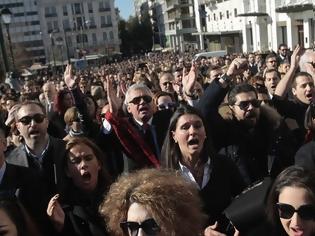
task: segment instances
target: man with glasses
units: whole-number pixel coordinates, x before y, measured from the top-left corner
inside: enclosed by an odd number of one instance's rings
[[[14,149],[6,159],[8,163],[23,166],[29,168],[32,173],[36,176],[40,186],[38,187],[41,191],[34,193],[40,197],[40,201],[35,202],[31,212],[34,218],[44,230],[50,230],[50,224],[47,223],[46,210],[48,202],[51,197],[62,189],[62,184],[64,181],[62,174],[64,171],[62,160],[65,153],[65,142],[48,135],[47,131],[48,125],[48,120],[45,113],[45,108],[40,103],[33,101],[27,101],[19,105],[16,111],[15,118],[17,128],[23,138],[24,143]]]
[[[267,55],[265,61],[267,71],[268,70],[272,69],[276,69],[276,71],[278,67],[277,60],[277,56],[274,54],[272,53]]]
[[[125,153],[128,158],[124,158],[125,166],[125,171],[142,168],[147,166],[151,166],[159,167],[159,158],[161,149],[172,112],[170,109],[154,112],[153,108],[152,93],[149,88],[142,84],[135,84],[127,89],[124,104],[129,114],[129,117],[127,121],[115,116],[115,111],[118,107],[114,108],[114,104],[118,104],[113,100],[117,99],[113,93],[109,92],[108,100],[111,107],[111,115],[106,117],[113,127],[116,136],[119,140]],[[108,91],[112,91],[110,83],[108,80]]]
[[[166,72],[162,74],[159,80],[159,84],[161,89],[161,91],[167,92],[173,94],[174,94],[174,90],[173,86],[174,80],[174,75],[173,77],[172,73]]]
[[[280,44],[278,48],[278,52],[277,61],[278,65],[279,65],[285,62],[289,62],[290,63],[289,51],[287,45],[285,44]]]
[[[274,153],[279,154],[279,159],[284,158],[283,153],[277,150],[283,150],[283,143],[278,141],[279,134],[283,134],[285,128],[280,125],[281,117],[275,110],[261,105],[261,101],[258,98],[256,89],[252,86],[246,83],[237,84],[233,88],[229,89],[231,77],[242,73],[248,60],[240,58],[236,58],[232,63],[228,69],[226,74],[219,79],[213,81],[205,91],[199,102],[198,106],[207,120],[210,128],[215,146],[221,153],[227,155],[236,163],[240,170],[245,181],[249,184],[268,175],[268,156]],[[226,114],[219,114],[218,109],[227,94]],[[277,174],[280,167],[276,163],[271,174]],[[290,147],[285,151],[290,153]]]

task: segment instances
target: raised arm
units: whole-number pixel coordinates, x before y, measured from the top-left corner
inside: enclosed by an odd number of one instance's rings
[[[300,56],[301,49],[299,45],[297,45],[297,46],[294,50],[291,56],[291,63],[290,68],[289,70],[279,82],[277,86],[275,91],[275,95],[276,95],[283,98],[284,97],[285,97],[289,89],[292,82],[292,80],[296,71],[298,67]]]

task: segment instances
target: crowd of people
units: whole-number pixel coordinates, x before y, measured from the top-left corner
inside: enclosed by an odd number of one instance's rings
[[[280,44],[278,51],[265,55],[259,53],[229,54],[223,57],[201,58],[195,59],[191,53],[153,53],[99,66],[90,66],[84,70],[77,70],[70,64],[66,66],[63,74],[43,72],[34,77],[14,81],[8,80],[0,85],[0,230],[3,235],[83,235],[87,236],[122,235],[134,236],[139,235],[203,235],[207,236],[238,235],[315,235],[315,155],[314,151],[315,113],[315,51],[302,48],[298,44],[291,52],[286,44]],[[239,227],[225,214],[225,210],[240,194],[268,175],[274,181],[264,206],[265,214],[253,223],[249,218],[247,227]],[[247,208],[246,203],[241,206],[242,212]]]

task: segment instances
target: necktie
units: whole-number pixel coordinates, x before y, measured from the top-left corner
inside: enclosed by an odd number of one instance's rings
[[[154,127],[146,123],[144,125],[143,123],[142,129],[144,136],[145,143],[146,141],[152,149],[152,150],[156,155],[157,158],[159,158],[159,150],[155,133],[154,129],[153,131]]]

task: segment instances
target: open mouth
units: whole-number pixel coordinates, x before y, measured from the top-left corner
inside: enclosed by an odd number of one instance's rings
[[[291,230],[293,231],[293,235],[296,236],[303,236],[304,234],[304,233],[303,229],[297,228],[293,228],[292,226]]]
[[[40,132],[36,130],[32,130],[28,133],[31,135],[38,135],[39,133]]]
[[[188,141],[188,145],[198,145],[199,144],[199,140],[197,139],[192,139]]]
[[[307,95],[306,93],[306,98],[309,100],[313,99],[312,98],[312,93],[308,93]]]
[[[272,85],[271,87],[274,91],[275,90],[277,86],[276,85]]]
[[[88,172],[86,172],[81,175],[81,176],[84,181],[90,181],[91,177],[91,174]]]

